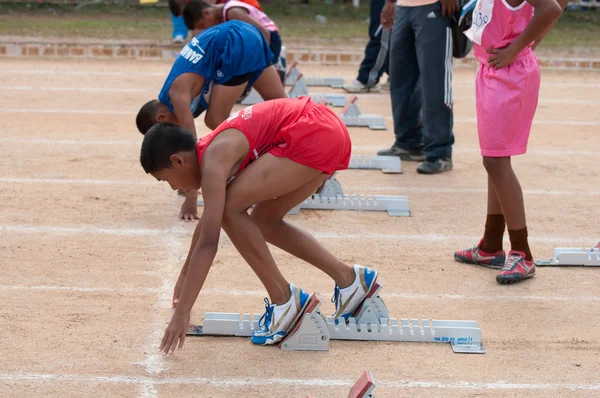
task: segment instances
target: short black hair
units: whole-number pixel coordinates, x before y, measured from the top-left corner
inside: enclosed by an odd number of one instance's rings
[[[178,3],[178,0],[168,0],[168,6],[170,11],[175,17],[179,17],[181,14],[181,10]]]
[[[144,137],[141,148],[140,161],[141,165],[146,173],[156,172],[171,167],[170,156],[176,153],[195,150],[197,139],[191,132],[182,127],[172,123],[159,123],[150,128]]]
[[[203,10],[210,8],[212,8],[212,5],[208,4],[203,1],[199,0],[193,0],[186,4],[182,13],[183,19],[186,26],[189,30],[193,30],[196,22],[203,18]]]
[[[137,115],[136,120],[136,124],[139,131],[144,135],[152,126],[156,124],[156,116],[158,112],[159,107],[162,103],[160,101],[155,99],[148,102],[141,107]]]

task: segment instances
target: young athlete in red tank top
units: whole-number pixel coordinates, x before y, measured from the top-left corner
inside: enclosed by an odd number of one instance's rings
[[[278,343],[289,330],[293,321],[308,303],[309,295],[286,280],[280,272],[266,244],[268,242],[322,270],[334,280],[335,317],[349,318],[377,285],[378,272],[366,267],[345,264],[328,251],[307,232],[282,220],[287,213],[312,194],[335,171],[347,168],[352,150],[348,131],[339,117],[325,106],[311,102],[309,97],[289,98],[263,102],[235,113],[212,133],[198,140],[191,133],[176,125],[164,123],[155,125],[144,137],[140,159],[143,169],[158,180],[167,181],[173,189],[196,190],[202,188],[204,200],[203,214],[195,230],[190,249],[175,288],[173,304],[176,308],[160,346],[163,353],[169,353],[182,346],[190,318],[190,311],[204,283],[217,251],[221,227],[263,283],[271,300],[266,299],[266,309],[252,338],[252,343],[264,345]],[[246,211],[253,206],[252,214]]]

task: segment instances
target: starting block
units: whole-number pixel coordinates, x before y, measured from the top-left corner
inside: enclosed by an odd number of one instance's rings
[[[342,110],[339,116],[347,127],[367,127],[374,130],[387,130],[385,120],[382,116],[373,114],[362,114],[355,102],[357,100],[357,96],[353,96],[348,99],[348,101]]]
[[[348,398],[375,398],[373,392],[376,386],[375,381],[373,375],[370,371],[366,370],[352,387],[347,397]],[[307,398],[315,398],[309,395]]]
[[[330,340],[378,341],[449,343],[455,353],[485,354],[481,339],[481,330],[476,321],[432,320],[414,320],[390,318],[383,299],[377,294],[382,287],[378,285],[372,296],[367,298],[355,314],[346,321],[342,318],[325,317],[320,311],[321,297],[316,294],[312,295],[303,313],[301,313],[286,336],[279,344],[280,350],[329,351]],[[203,325],[190,325],[187,331],[188,336],[227,336],[250,337],[258,327],[259,315],[232,313],[205,313]]]
[[[349,164],[348,169],[367,169],[371,170],[373,169],[380,170],[384,173],[394,174],[398,174],[402,173],[401,160],[399,156],[378,156],[356,155],[352,155]]]
[[[327,77],[323,78],[306,78],[306,86],[317,86],[322,87],[341,88],[344,84],[344,79],[336,77]],[[290,65],[290,68],[286,74],[285,79],[285,85],[292,86],[301,74],[297,67],[298,63],[299,62],[295,61]]]
[[[594,248],[555,248],[553,252],[553,258],[546,260],[535,260],[535,264],[539,266],[583,266],[600,267],[600,250],[599,246]]]
[[[312,101],[336,107],[344,107],[348,99],[346,94],[309,94],[306,82],[303,76],[300,74],[294,82],[287,94],[289,98],[298,98],[302,96],[311,96]],[[253,87],[250,92],[240,103],[243,105],[253,105],[265,101]]]
[[[409,201],[407,197],[403,196],[381,195],[368,196],[360,195],[345,195],[341,185],[334,175],[330,179],[325,181],[318,191],[303,202],[288,212],[288,214],[299,214],[301,209],[326,210],[343,210],[366,211],[387,211],[390,216],[410,216]]]

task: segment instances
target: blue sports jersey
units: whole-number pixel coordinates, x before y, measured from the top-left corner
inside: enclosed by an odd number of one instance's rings
[[[264,69],[270,65],[273,58],[273,54],[266,40],[260,31],[253,25],[237,20],[232,20],[206,29],[194,38],[183,48],[175,61],[158,97],[173,112],[172,105],[168,93],[173,82],[177,77],[185,73],[197,73],[205,78],[206,82],[202,90],[191,103],[191,111],[196,116],[208,107],[207,98],[212,84],[222,84],[234,77],[256,72],[255,80]]]

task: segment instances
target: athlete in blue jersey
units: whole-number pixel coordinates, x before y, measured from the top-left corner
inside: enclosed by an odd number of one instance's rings
[[[137,128],[143,134],[153,125],[160,122],[170,122],[178,124],[195,133],[194,119],[206,109],[205,122],[208,128],[214,129],[229,116],[236,101],[249,87],[254,87],[265,100],[287,97],[276,70],[271,64],[273,55],[264,37],[256,27],[244,22],[233,20],[207,29],[191,40],[181,51],[174,63],[157,100],[150,101],[141,108],[136,119]]]
[[[194,119],[206,110],[205,123],[211,129],[215,128],[229,117],[232,109],[236,102],[250,87],[254,87],[265,101],[280,98],[287,98],[278,73],[272,64],[273,54],[261,32],[253,25],[241,21],[234,20],[206,29],[190,41],[180,52],[160,92],[158,100],[151,100],[141,107],[136,119],[136,125],[143,135],[155,124],[163,122],[175,123],[196,134]],[[187,192],[179,217],[184,220],[197,219],[197,192]]]

